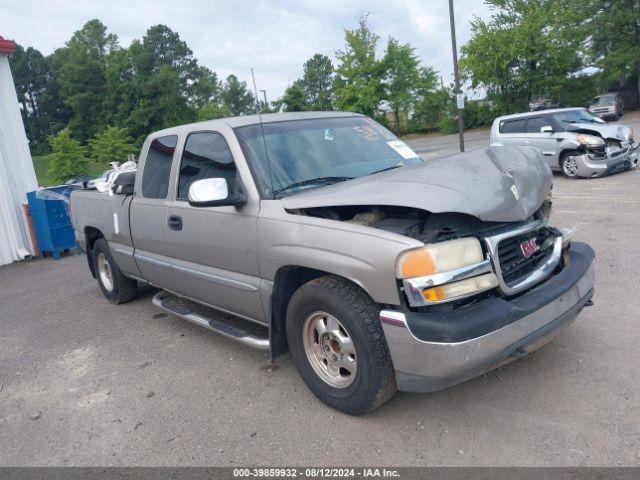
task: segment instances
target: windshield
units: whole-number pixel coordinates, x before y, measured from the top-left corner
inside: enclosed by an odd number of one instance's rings
[[[388,169],[421,163],[422,161],[413,150],[382,126],[367,117],[342,117],[287,121],[262,124],[263,138],[260,124],[236,128],[236,133],[244,153],[250,164],[262,193],[266,196],[283,196],[307,189],[360,177]]]
[[[557,112],[552,114],[554,119],[566,130],[569,125],[573,123],[600,123],[597,119],[585,110],[569,110],[565,111]]]
[[[601,97],[597,97],[592,101],[592,105],[597,106],[608,106],[615,105],[615,97],[611,96],[599,96]]]

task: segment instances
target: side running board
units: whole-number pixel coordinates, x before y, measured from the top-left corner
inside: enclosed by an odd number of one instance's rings
[[[269,350],[268,329],[252,323],[209,308],[162,290],[154,296],[152,301],[154,305],[168,313],[184,319],[207,329],[213,331],[250,347],[262,350]]]

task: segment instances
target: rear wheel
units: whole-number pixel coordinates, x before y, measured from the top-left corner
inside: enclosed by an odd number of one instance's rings
[[[561,158],[560,164],[563,175],[567,178],[573,179],[578,177],[578,162],[576,157],[577,157],[583,154],[578,151],[568,151],[563,154]]]
[[[98,283],[103,294],[109,301],[115,304],[125,303],[131,300],[135,297],[137,290],[137,282],[124,276],[112,258],[107,242],[102,237],[95,242],[92,250],[92,254],[94,265],[94,269]]]
[[[393,396],[396,391],[395,377],[389,353],[379,320],[379,308],[360,288],[339,277],[327,276],[315,279],[300,287],[292,297],[287,310],[287,339],[296,368],[311,391],[323,402],[336,409],[349,414],[359,415],[374,410]]]

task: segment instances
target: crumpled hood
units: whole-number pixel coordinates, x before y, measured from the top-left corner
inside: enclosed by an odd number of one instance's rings
[[[371,205],[412,207],[435,213],[455,212],[472,215],[484,221],[505,222],[523,221],[531,216],[549,195],[552,183],[552,175],[549,167],[543,160],[538,150],[532,147],[511,147],[502,146],[488,148],[427,161],[419,165],[400,168],[324,187],[317,188],[292,195],[281,200],[285,209],[294,209],[339,206]]]
[[[628,141],[631,134],[631,129],[625,125],[613,124],[585,123],[575,123],[571,125],[582,130],[596,132],[603,138],[616,139],[620,141]]]

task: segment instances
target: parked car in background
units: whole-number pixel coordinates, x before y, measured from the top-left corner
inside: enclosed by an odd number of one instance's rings
[[[336,112],[300,112],[221,119],[167,129],[151,134],[144,143],[138,170],[118,176],[112,195],[89,190],[75,192],[70,199],[77,240],[106,299],[119,304],[134,298],[139,280],[163,289],[152,301],[159,308],[251,347],[270,349],[273,359],[289,351],[302,378],[317,397],[333,407],[351,414],[363,414],[386,402],[397,390],[423,392],[443,389],[521,357],[543,345],[590,303],[594,285],[593,250],[584,243],[570,242],[570,232],[549,226],[552,173],[534,148],[488,148],[424,162],[407,145],[382,126],[362,115]]]
[[[568,178],[583,177],[592,178],[636,167],[638,163],[638,143],[635,139],[633,129],[623,125],[607,125],[600,119],[595,117],[584,108],[566,108],[506,115],[496,118],[492,125],[489,143],[493,146],[532,146],[539,149],[549,166],[554,170],[559,170]]]
[[[617,121],[624,113],[624,104],[622,96],[618,93],[614,92],[597,96],[591,102],[588,111],[594,115],[605,120],[612,120]]]
[[[528,105],[529,107],[529,111],[537,111],[551,109],[555,108],[559,108],[561,105],[553,101],[549,98],[545,97],[533,97],[530,101]]]

